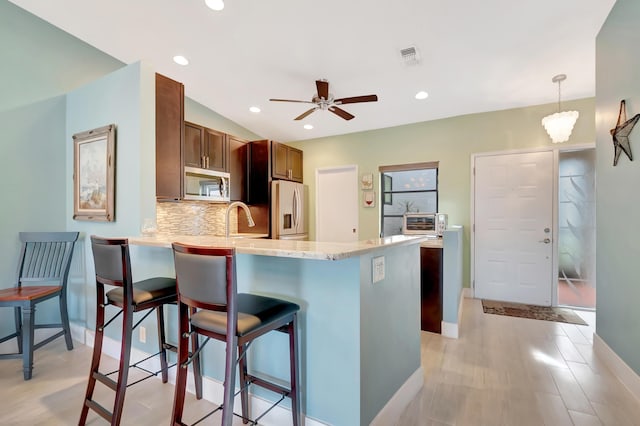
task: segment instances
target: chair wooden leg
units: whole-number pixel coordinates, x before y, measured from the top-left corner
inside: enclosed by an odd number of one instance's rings
[[[96,321],[93,352],[86,393],[78,425],[83,426],[85,425],[90,403],[93,399],[93,394],[96,383],[96,379],[95,375],[99,372],[100,359],[102,351],[102,347],[104,331],[104,327],[105,307],[103,302],[104,300],[104,287],[98,283],[97,290],[97,294]]]
[[[242,389],[241,394],[241,403],[242,409],[243,423],[248,423],[249,415],[249,406],[248,389],[246,377],[247,373],[247,345],[238,345],[238,355],[239,385]]]
[[[231,426],[233,421],[233,411],[235,387],[235,374],[237,358],[237,336],[227,333],[226,346],[225,372],[224,385],[224,390],[222,416],[222,426]]]
[[[64,331],[64,335],[67,349],[72,351],[73,345],[72,341],[68,315],[67,302],[66,293],[61,293],[59,297],[60,313],[62,326]]]
[[[179,329],[178,356],[177,365],[175,389],[173,410],[172,415],[171,425],[182,425],[182,417],[183,413],[185,396],[187,376],[188,369],[186,365],[189,355],[189,308],[178,301]]]
[[[165,331],[164,320],[163,307],[164,306],[160,305],[156,307],[158,338],[159,353],[160,355],[161,372],[162,382],[167,384],[168,376],[167,357],[165,343]]]
[[[300,393],[299,360],[299,356],[298,352],[299,346],[298,341],[297,318],[297,314],[294,314],[292,322],[288,326],[288,330],[290,346],[290,369],[291,391],[290,395],[293,420],[293,426],[302,426],[302,419]]]
[[[22,317],[21,308],[16,306],[14,309],[14,319],[16,332],[16,336],[18,347],[18,353],[23,353],[22,330]]]
[[[33,362],[33,353],[34,329],[33,316],[35,312],[35,306],[31,305],[31,306],[22,308],[22,346],[24,380],[30,380],[32,376]]]

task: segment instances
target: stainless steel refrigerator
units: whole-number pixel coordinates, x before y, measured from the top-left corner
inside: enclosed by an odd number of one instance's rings
[[[307,217],[306,206],[306,192],[303,184],[284,180],[272,180],[271,197],[271,237],[274,239],[284,239],[307,240],[308,234],[306,221]]]

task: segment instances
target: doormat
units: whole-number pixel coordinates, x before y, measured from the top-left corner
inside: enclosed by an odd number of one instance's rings
[[[582,325],[587,325],[587,323],[570,309],[549,307],[516,303],[487,300],[482,299],[482,303],[484,313],[533,319],[568,323]]]

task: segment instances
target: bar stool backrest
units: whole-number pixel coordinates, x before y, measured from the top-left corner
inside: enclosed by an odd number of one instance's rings
[[[123,287],[125,283],[131,282],[131,269],[130,258],[127,239],[99,238],[101,237],[91,236],[91,242],[94,260],[96,280],[104,284]]]
[[[177,243],[173,243],[178,294],[182,302],[191,306],[218,311],[227,311],[227,305],[234,305],[237,293],[235,267],[235,248],[211,248],[187,246]]]

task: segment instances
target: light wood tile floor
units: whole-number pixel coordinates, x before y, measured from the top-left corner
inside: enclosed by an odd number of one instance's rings
[[[585,319],[592,325],[580,326],[484,314],[479,300],[465,299],[460,339],[454,340],[430,333],[422,332],[422,363],[425,374],[425,383],[422,391],[413,401],[395,426],[494,425],[516,426],[563,425],[640,425],[640,402],[634,399],[593,354],[592,341],[594,314]],[[0,360],[0,425],[76,425],[82,402],[91,353],[90,348],[77,344],[73,352],[66,351],[63,340],[59,339],[36,352],[34,376],[31,381],[22,381],[21,360]],[[122,425],[147,425],[166,424],[171,411],[174,386],[152,379],[128,389]],[[192,422],[213,406],[209,402],[197,401],[189,393],[188,407]],[[101,425],[107,423],[91,412],[89,424]],[[214,419],[202,424],[219,424]],[[106,398],[111,392],[99,392]]]

